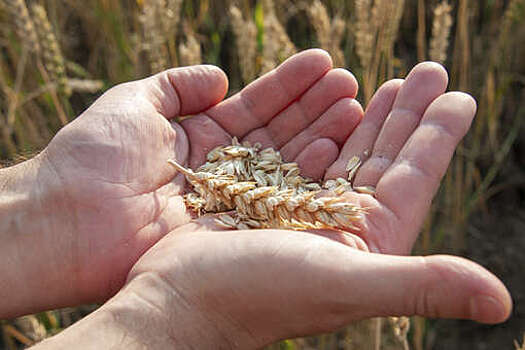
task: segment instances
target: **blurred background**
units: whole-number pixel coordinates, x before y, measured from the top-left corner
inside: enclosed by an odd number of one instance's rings
[[[360,82],[359,101],[365,105],[379,85],[392,77],[403,77],[417,62],[428,60],[440,61],[451,74],[450,89],[468,92],[477,98],[479,110],[471,130],[457,151],[414,250],[415,254],[449,253],[465,256],[488,268],[505,282],[513,295],[515,306],[511,319],[502,325],[488,326],[466,321],[431,320],[415,317],[410,320],[376,319],[359,322],[334,334],[283,341],[268,348],[277,349],[524,349],[525,315],[525,28],[525,0],[327,0],[323,1],[245,0],[0,0],[0,163],[9,165],[27,158],[42,149],[62,126],[72,120],[108,88],[122,82],[144,77],[169,67],[206,63],[218,65],[229,75],[231,95],[294,53],[305,48],[320,47],[330,52],[336,66],[350,69]],[[0,320],[0,349],[20,349],[59,332],[95,309],[95,304],[49,311],[12,320]]]

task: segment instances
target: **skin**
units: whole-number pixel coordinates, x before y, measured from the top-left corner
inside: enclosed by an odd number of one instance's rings
[[[365,112],[355,100],[358,83],[346,70],[332,69],[330,56],[320,50],[309,50],[296,55],[234,96],[222,101],[227,89],[227,78],[217,67],[203,66],[174,69],[140,81],[123,84],[111,89],[73,122],[60,131],[39,157],[0,172],[0,188],[5,195],[0,201],[0,236],[8,243],[0,248],[5,264],[0,265],[0,317],[10,317],[38,310],[113,297],[93,315],[39,346],[44,347],[187,348],[258,348],[281,338],[330,331],[363,317],[391,315],[468,318],[487,323],[503,322],[510,314],[512,300],[500,280],[474,263],[456,257],[402,257],[408,254],[455,148],[470,126],[476,110],[474,99],[463,93],[445,93],[448,78],[444,69],[433,62],[417,65],[404,80],[387,81],[378,91]],[[192,220],[182,201],[186,183],[165,161],[171,158],[193,168],[203,163],[207,152],[218,145],[230,143],[233,136],[279,149],[286,160],[298,162],[305,175],[315,178],[346,176],[344,169],[351,156],[359,155],[364,162],[356,177],[356,184],[376,186],[377,195],[346,194],[347,198],[369,209],[358,232],[218,231],[211,219]],[[175,117],[190,114],[195,115],[176,124]],[[84,336],[95,330],[102,332],[100,337]]]

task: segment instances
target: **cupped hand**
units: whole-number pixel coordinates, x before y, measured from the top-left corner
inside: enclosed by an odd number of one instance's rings
[[[354,155],[365,161],[357,174],[354,186],[376,186],[376,196],[347,192],[348,199],[367,207],[367,215],[356,232],[321,231],[297,232],[278,230],[220,231],[211,216],[189,221],[185,218],[172,225],[169,233],[143,255],[134,266],[123,289],[96,313],[117,326],[124,335],[115,337],[118,346],[124,339],[153,348],[259,348],[279,339],[331,331],[361,318],[392,315],[421,315],[429,317],[466,318],[488,323],[502,322],[510,315],[511,297],[497,278],[475,263],[451,256],[409,257],[390,255],[408,253],[457,144],[468,129],[475,111],[475,103],[469,96],[459,93],[445,93],[447,78],[442,66],[431,63],[419,64],[405,80],[390,81],[380,88],[368,107],[363,122],[352,132],[361,117],[361,110],[354,100],[355,82],[349,74],[339,70],[329,70],[329,60],[319,51],[310,51],[294,58],[238,95],[181,123],[169,125],[179,139],[158,161],[171,157],[192,167],[201,164],[207,151],[219,144],[227,144],[232,136],[280,149],[285,159],[297,161],[305,174],[315,178],[347,177],[345,166]],[[168,198],[179,202],[183,184],[180,174],[175,183],[168,180],[173,174],[168,172],[165,179],[175,190],[168,191]],[[309,57],[316,57],[316,72],[296,71],[301,66],[292,63]],[[79,339],[74,326],[62,334],[74,343]],[[168,117],[187,104],[178,109],[162,108],[163,115]],[[292,75],[304,83],[286,85]],[[157,179],[166,169],[160,166],[154,172]],[[180,207],[170,213],[183,213]],[[187,151],[174,153],[173,148]],[[81,321],[76,330],[83,330]]]
[[[498,279],[480,266],[461,258],[447,256],[407,257],[368,253],[365,244],[351,234],[331,231],[301,232],[273,230],[232,231],[214,231],[213,219],[207,218],[181,227],[170,233],[142,256],[130,273],[128,284],[104,308],[113,314],[112,319],[122,320],[136,338],[144,339],[145,345],[152,348],[157,338],[168,342],[158,347],[256,349],[281,339],[334,331],[354,321],[369,317],[395,315],[417,315],[447,318],[465,318],[487,323],[503,322],[510,314],[511,302],[507,291]],[[140,317],[134,319],[126,312],[130,309],[141,309]],[[138,320],[147,319],[150,324],[145,328]]]
[[[449,256],[407,257],[389,254],[407,254],[411,248],[437,189],[458,143],[468,130],[476,109],[475,101],[468,95],[456,92],[446,93],[447,74],[439,64],[424,63],[415,67],[405,80],[392,80],[380,88],[367,108],[364,118],[346,141],[336,161],[328,167],[324,178],[347,177],[346,165],[353,156],[359,156],[363,163],[356,175],[354,186],[374,186],[377,194],[346,193],[348,199],[368,209],[356,232],[317,231],[312,233],[271,230],[241,231],[222,231],[215,226],[212,218],[203,218],[180,227],[170,233],[141,258],[130,273],[128,285],[122,293],[133,291],[132,299],[140,305],[154,305],[156,310],[184,310],[192,314],[195,321],[186,325],[174,315],[164,330],[174,339],[188,337],[190,346],[205,341],[235,348],[258,348],[282,338],[333,331],[355,320],[375,316],[400,315],[420,315],[430,317],[465,318],[487,323],[503,322],[509,315],[511,308],[510,294],[497,278],[477,264],[464,259]]]
[[[233,136],[279,149],[287,160],[295,160],[307,170],[310,176],[319,177],[336,158],[342,145],[362,116],[362,111],[355,99],[357,84],[351,73],[340,69],[332,69],[330,57],[322,50],[308,50],[292,57],[275,70],[251,84],[239,93],[220,103],[227,90],[227,78],[220,69],[210,66],[198,66],[169,70],[143,80],[123,84],[111,89],[73,122],[60,131],[39,157],[42,162],[41,173],[45,184],[54,183],[54,196],[47,200],[56,216],[50,226],[50,239],[57,256],[66,256],[64,278],[73,280],[75,299],[63,303],[79,302],[107,298],[121,287],[129,270],[138,257],[167,233],[190,220],[182,199],[186,181],[166,163],[172,157],[182,164],[195,167],[203,163],[206,153],[218,145],[230,143]],[[176,116],[195,115],[178,123]]]

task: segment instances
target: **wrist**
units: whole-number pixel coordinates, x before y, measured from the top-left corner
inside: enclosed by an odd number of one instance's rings
[[[40,158],[35,158],[7,168],[0,169],[0,235],[14,237],[18,237],[24,232],[32,231],[36,229],[36,225],[32,226],[32,220],[29,218],[35,218],[39,219],[43,216],[42,203],[48,189],[47,187],[42,185],[38,179],[40,166]]]
[[[126,329],[143,339],[149,348],[206,349],[216,348],[225,349],[249,349],[254,348],[252,339],[239,332],[237,327],[228,320],[207,310],[198,301],[198,295],[192,295],[191,288],[176,288],[169,282],[156,273],[145,272],[134,276],[108,306],[106,311],[111,313],[115,319],[119,319]],[[149,346],[153,338],[164,341],[164,346]],[[147,329],[142,326],[150,321],[150,325]],[[135,311],[128,312],[131,308]],[[180,281],[181,286],[185,283]]]
[[[49,173],[49,169],[43,166],[42,157],[38,156],[32,159],[8,168],[0,169],[0,232],[2,264],[0,264],[0,318],[10,317],[35,311],[54,306],[57,302],[52,299],[59,290],[65,287],[58,273],[60,269],[57,252],[62,243],[53,238],[51,233],[57,229],[54,212],[58,209],[49,201],[57,187]]]
[[[249,349],[257,347],[242,341],[242,337],[237,337],[232,333],[224,333],[220,331],[212,316],[204,314],[188,302],[181,294],[174,290],[157,275],[148,273],[139,275],[132,280],[117,294],[99,309],[90,315],[56,336],[51,338],[36,346],[34,350],[71,348],[82,349],[95,349],[104,348],[133,350],[146,348],[153,349]],[[97,336],[93,337],[96,332]]]

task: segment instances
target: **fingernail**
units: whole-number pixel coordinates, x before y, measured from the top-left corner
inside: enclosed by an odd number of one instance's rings
[[[470,318],[479,322],[488,323],[495,323],[504,321],[506,317],[506,312],[504,307],[501,302],[493,297],[484,295],[477,295],[479,296],[472,297],[469,304],[470,310]]]

